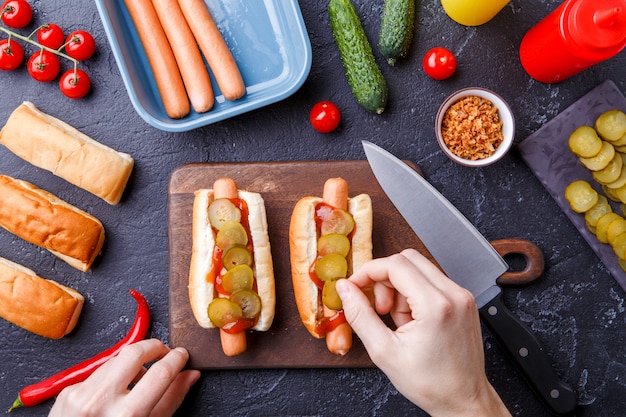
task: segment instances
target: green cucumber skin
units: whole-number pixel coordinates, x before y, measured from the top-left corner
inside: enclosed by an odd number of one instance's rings
[[[386,58],[389,65],[394,66],[397,59],[405,57],[408,53],[414,34],[415,8],[415,0],[385,0],[382,14],[382,18],[379,33],[378,47],[382,56]]]
[[[375,60],[372,48],[367,39],[364,29],[353,5],[350,0],[329,0],[328,13],[330,22],[333,33],[350,87],[358,103],[367,110],[379,114],[383,112],[387,104],[388,90],[386,82]]]

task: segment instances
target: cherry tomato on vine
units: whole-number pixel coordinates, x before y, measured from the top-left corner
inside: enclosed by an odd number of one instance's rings
[[[0,41],[0,69],[8,71],[14,70],[20,66],[23,61],[24,57],[24,53],[23,49],[19,43],[14,40],[4,39]]]
[[[89,92],[91,85],[90,79],[87,73],[79,69],[69,69],[60,77],[60,91],[66,96],[72,99],[76,99],[84,97]]]
[[[32,18],[32,9],[29,3],[25,0],[7,0],[2,4],[1,20],[8,26],[14,28],[22,28],[29,24]]]
[[[60,72],[60,62],[56,55],[45,50],[35,52],[29,59],[27,66],[29,73],[33,79],[42,82],[48,82],[54,80]]]
[[[60,48],[64,44],[65,38],[62,28],[55,24],[51,23],[46,23],[39,28],[37,32],[37,39],[40,44],[55,50]]]
[[[65,52],[71,57],[80,61],[88,59],[92,56],[95,51],[96,47],[95,41],[91,34],[83,30],[78,30],[69,34],[65,43]]]
[[[423,67],[427,75],[436,80],[443,80],[449,78],[454,74],[457,65],[456,58],[452,52],[442,47],[434,47],[425,54],[423,61]]]
[[[328,133],[334,131],[339,125],[341,118],[340,112],[337,106],[333,103],[329,101],[320,101],[314,105],[310,113],[310,121],[314,129],[322,133]]]

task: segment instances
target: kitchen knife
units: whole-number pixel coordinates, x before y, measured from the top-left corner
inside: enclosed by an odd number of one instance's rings
[[[564,416],[573,414],[578,402],[572,387],[560,380],[554,371],[551,363],[535,335],[507,309],[503,302],[501,289],[496,283],[497,278],[508,270],[509,266],[489,243],[465,217],[429,183],[413,169],[385,150],[367,141],[362,142],[369,163],[375,176],[386,194],[443,270],[450,278],[473,294],[483,321],[516,364],[521,373],[538,396],[554,414]]]

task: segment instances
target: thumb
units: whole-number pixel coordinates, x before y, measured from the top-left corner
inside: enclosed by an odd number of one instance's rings
[[[362,290],[352,282],[347,279],[339,279],[336,284],[336,289],[339,295],[342,300],[344,313],[347,321],[355,332],[359,337],[368,352],[383,340],[387,340],[391,331],[383,322],[372,307],[368,298]]]

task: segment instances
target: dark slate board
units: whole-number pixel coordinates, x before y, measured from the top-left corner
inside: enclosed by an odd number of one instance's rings
[[[578,127],[584,125],[594,126],[596,118],[605,111],[615,109],[626,111],[626,99],[622,93],[612,81],[607,80],[589,92],[522,142],[517,147],[521,156],[539,180],[544,186],[604,264],[621,287],[626,290],[626,272],[619,266],[617,258],[611,247],[598,241],[595,235],[588,230],[585,224],[584,216],[573,211],[564,196],[564,192],[568,184],[576,180],[587,180],[598,192],[602,193],[601,187],[592,177],[591,173],[579,162],[577,157],[569,150],[568,143],[569,135]],[[619,212],[619,207],[614,204],[614,210]]]

